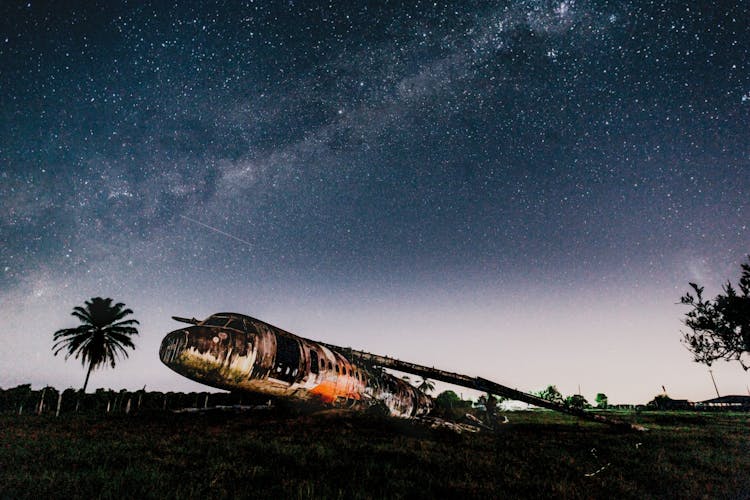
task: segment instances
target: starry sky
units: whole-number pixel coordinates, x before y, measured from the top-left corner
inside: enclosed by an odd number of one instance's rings
[[[708,373],[679,342],[683,307],[676,303],[695,279],[714,295],[726,279],[735,279],[750,248],[750,29],[748,4],[586,0],[452,1],[117,2],[113,1],[0,2],[0,388],[19,384],[81,386],[85,373],[79,362],[51,356],[51,332],[77,324],[69,311],[92,296],[112,297],[129,305],[141,323],[136,351],[115,369],[94,372],[89,387],[191,390],[201,387],[169,371],[157,358],[161,337],[178,326],[169,316],[203,317],[226,309],[254,316],[303,336],[490,379],[528,391],[556,383],[564,394],[606,392],[612,402],[647,402],[665,386],[671,396],[699,400],[715,395]],[[749,379],[739,366],[720,363],[713,368],[722,394],[745,394]]]

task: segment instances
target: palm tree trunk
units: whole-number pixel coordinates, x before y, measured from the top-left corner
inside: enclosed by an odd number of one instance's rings
[[[82,391],[84,394],[89,380],[89,377],[93,367],[93,365],[94,364],[90,363],[86,376],[83,388],[82,387]]]

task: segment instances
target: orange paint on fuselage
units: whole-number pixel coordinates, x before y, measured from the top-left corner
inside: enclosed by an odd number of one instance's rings
[[[323,401],[327,403],[333,403],[338,397],[349,399],[361,400],[360,392],[355,388],[351,377],[345,376],[339,376],[332,380],[326,380],[312,388],[309,392],[318,397]]]
[[[324,381],[316,386],[310,390],[310,393],[320,398],[323,402],[328,403],[333,403],[336,399],[337,395],[336,388],[336,383],[333,381]]]

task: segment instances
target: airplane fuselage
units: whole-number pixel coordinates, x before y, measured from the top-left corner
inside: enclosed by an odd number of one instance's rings
[[[218,313],[184,328],[171,332],[163,339],[160,350],[160,358],[169,368],[186,377],[201,383],[224,390],[240,391],[332,405],[345,405],[360,409],[382,404],[393,416],[405,417],[426,415],[432,407],[431,398],[408,383],[382,370],[346,355],[347,350],[303,338],[251,317],[234,313]]]

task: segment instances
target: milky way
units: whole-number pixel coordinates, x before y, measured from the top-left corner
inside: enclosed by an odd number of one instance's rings
[[[20,382],[77,384],[78,368],[48,356],[49,333],[69,323],[68,310],[94,295],[118,295],[142,317],[143,352],[155,348],[174,314],[190,316],[232,307],[305,335],[442,362],[447,369],[480,372],[523,386],[557,381],[568,389],[611,369],[619,373],[605,383],[626,397],[646,397],[663,383],[650,376],[670,366],[683,393],[700,398],[706,378],[679,344],[679,297],[690,279],[715,287],[738,274],[738,264],[750,250],[750,141],[750,13],[745,2],[703,6],[673,2],[567,1],[501,2],[179,2],[172,5],[113,2],[3,2],[0,8],[0,208],[0,344],[6,364],[19,351],[55,367],[33,375],[19,364],[0,376],[0,385]],[[145,352],[104,380],[125,385],[128,372],[174,385],[152,353]],[[511,352],[544,344],[534,366],[513,365]],[[630,363],[648,350],[651,364],[634,390]],[[604,355],[599,372],[573,372],[561,359],[582,364]],[[379,320],[409,330],[390,335],[372,325]],[[507,357],[475,359],[478,347]],[[460,336],[470,347],[455,347],[450,336]]]

